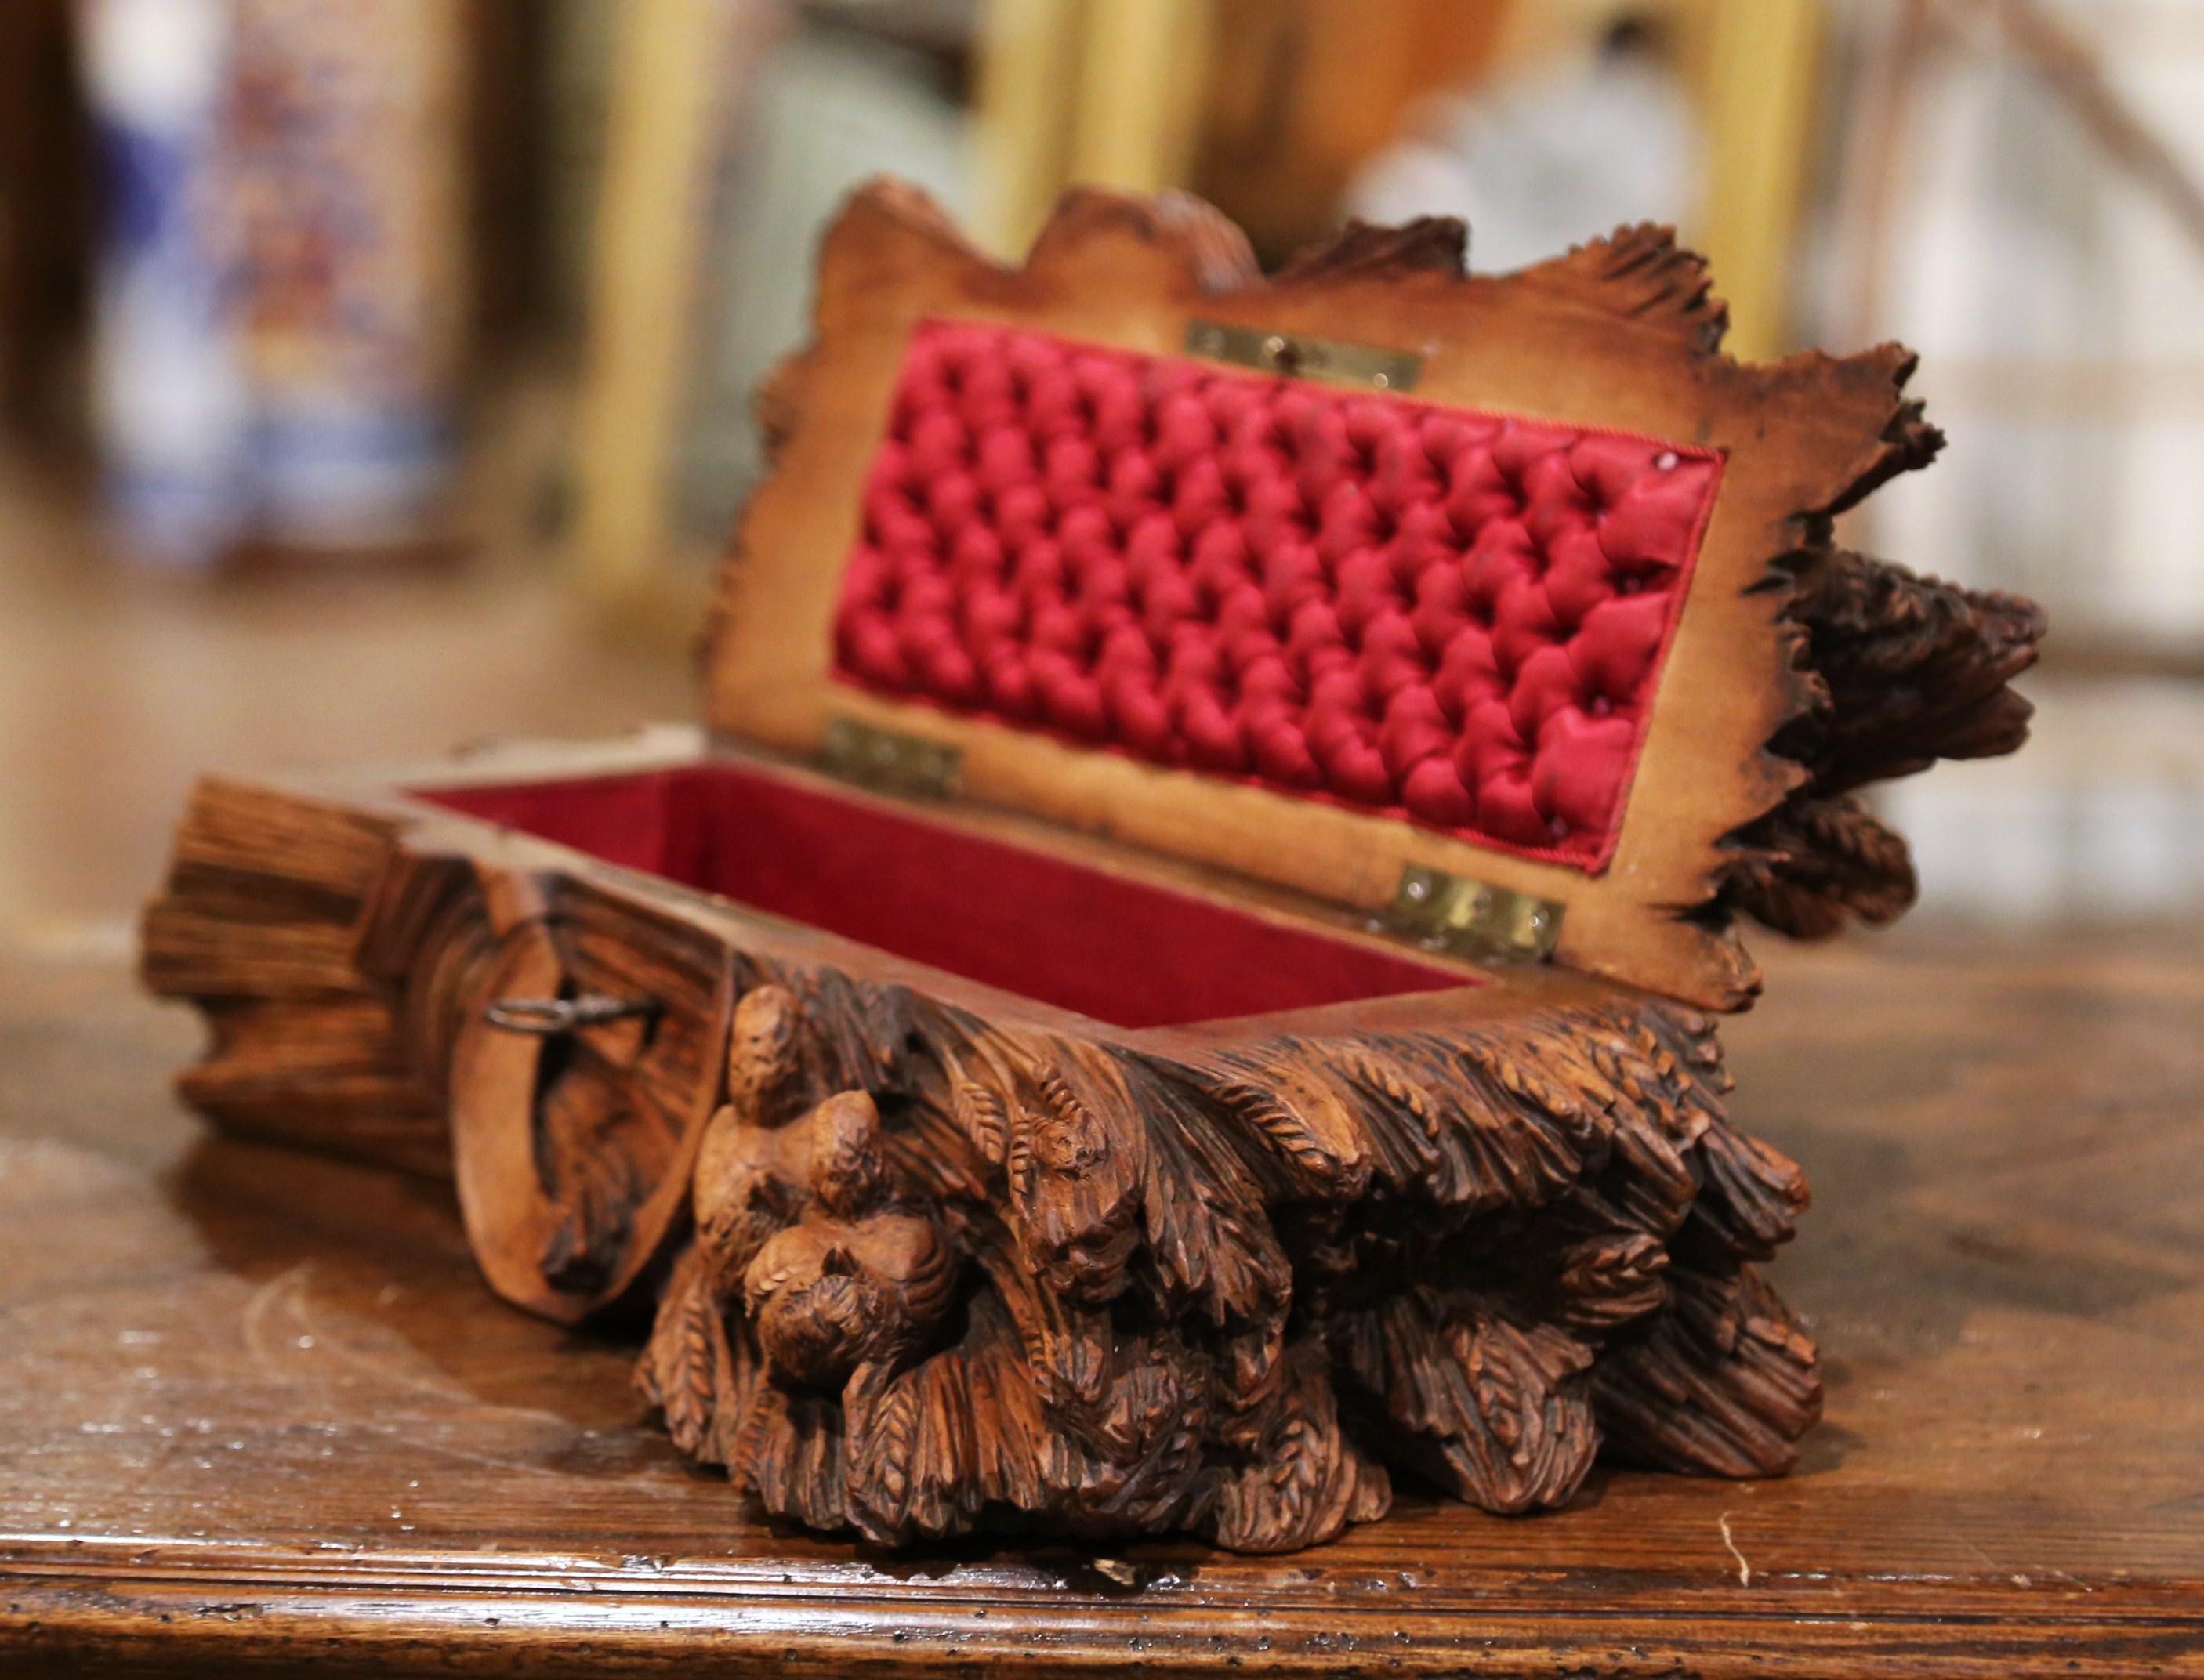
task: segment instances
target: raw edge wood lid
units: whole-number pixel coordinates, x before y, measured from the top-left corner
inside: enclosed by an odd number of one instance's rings
[[[815,343],[780,367],[758,397],[774,457],[723,569],[708,653],[708,721],[730,736],[807,756],[885,734],[950,749],[958,795],[1302,890],[1414,927],[1418,897],[1524,916],[1554,961],[1709,1008],[1741,1008],[1759,983],[1730,926],[1739,910],[1800,935],[1898,914],[1913,896],[1905,848],[1849,796],[1862,781],[2018,745],[2029,710],[2005,682],[2031,661],[2042,618],[2029,602],[1954,589],[1834,547],[1832,518],[1941,444],[1902,392],[1913,358],[1899,346],[1750,366],[1719,352],[1726,318],[1700,261],[1658,228],[1628,228],[1515,275],[1466,275],[1460,222],[1354,228],[1266,280],[1236,228],[1198,199],[1070,193],[1017,269],[986,258],[914,189],[878,181],[856,193],[823,241]]]

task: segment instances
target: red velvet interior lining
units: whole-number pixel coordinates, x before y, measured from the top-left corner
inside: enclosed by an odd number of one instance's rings
[[[706,765],[643,773],[540,784],[422,790],[418,797],[831,932],[938,968],[1129,1028],[1277,1011],[1466,984],[1461,974],[1243,913],[1174,890],[1129,879],[733,765]]]
[[[1668,643],[1721,474],[1719,452],[1639,436],[1326,387],[969,322],[926,321],[915,332],[864,494],[862,535],[850,560],[836,626],[837,675],[874,689],[1182,766],[1401,816],[1478,843],[1598,870],[1609,861]]]

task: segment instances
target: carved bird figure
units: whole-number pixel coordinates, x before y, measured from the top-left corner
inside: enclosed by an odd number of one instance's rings
[[[732,1022],[726,1068],[729,1103],[743,1124],[773,1127],[786,1121],[804,1104],[799,1047],[802,1008],[789,990],[776,984],[752,987],[738,1003]]]
[[[798,1053],[799,1005],[784,987],[766,985],[745,993],[734,1012],[727,1058],[728,1100],[708,1121],[691,1180],[699,1245],[718,1297],[729,1299],[739,1291],[744,1272],[766,1240],[799,1216],[808,1198],[809,1129],[791,1118],[803,1095]]]
[[[894,1364],[923,1346],[940,1324],[953,1298],[959,1257],[933,1221],[897,1210],[891,1202],[877,1108],[869,1094],[852,1091],[829,1098],[809,1118],[811,1204],[799,1220],[765,1241],[743,1278],[745,1303],[768,1365],[785,1382],[830,1390],[847,1383],[861,1367]]]
[[[1020,1103],[1012,1121],[1005,1170],[1014,1222],[1027,1261],[1047,1287],[1086,1306],[1099,1305],[1124,1288],[1126,1265],[1137,1245],[1140,1171],[1135,1139],[1115,1134],[1106,1118],[1081,1101],[1057,1067],[1043,1067],[1028,1098]]]

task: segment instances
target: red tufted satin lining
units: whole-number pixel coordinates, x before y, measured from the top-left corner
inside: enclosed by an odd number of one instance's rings
[[[1474,983],[1474,979],[1371,947],[1268,920],[1200,897],[1100,871],[732,765],[717,765],[550,783],[422,790],[418,798],[744,902],[1009,991],[1130,1028],[1276,1011]]]
[[[1643,437],[1339,390],[970,322],[928,320],[915,329],[864,492],[863,532],[849,564],[836,624],[837,675],[874,689],[1179,766],[1401,816],[1475,842],[1599,870],[1609,861],[1664,654],[1721,476],[1719,453]]]

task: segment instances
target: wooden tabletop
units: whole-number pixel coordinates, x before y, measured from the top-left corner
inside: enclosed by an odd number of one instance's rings
[[[205,1135],[166,1093],[197,1027],[136,997],[121,960],[0,956],[0,1667],[530,1673],[965,1671],[997,1657],[1129,1670],[1705,1676],[2204,1672],[2204,971],[2185,938],[2105,949],[2078,941],[1966,944],[1918,927],[1887,940],[1773,957],[1768,1003],[1729,1030],[1739,1115],[1807,1165],[1816,1204],[1777,1278],[1812,1321],[1827,1357],[1829,1411],[1790,1480],[1739,1485],[1600,1471],[1566,1511],[1502,1520],[1407,1494],[1393,1517],[1300,1556],[1245,1559],[1181,1543],[1092,1551],[968,1546],[898,1557],[768,1529],[641,1420],[619,1340],[563,1332],[504,1308],[476,1280],[445,1188]]]

